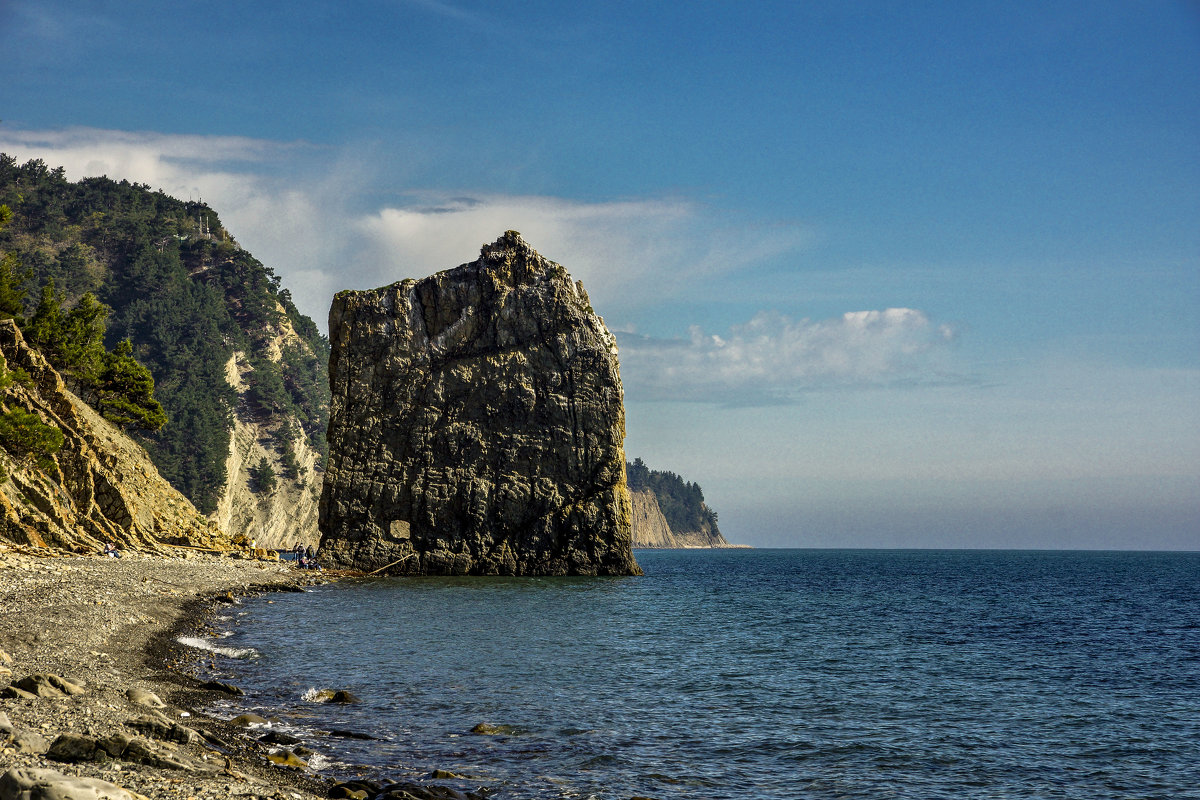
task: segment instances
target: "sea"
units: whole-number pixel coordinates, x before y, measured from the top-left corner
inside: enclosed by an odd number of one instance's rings
[[[304,741],[312,765],[330,777],[425,781],[497,798],[677,799],[934,798],[1200,798],[1200,553],[1127,552],[741,549],[636,552],[646,576],[614,578],[390,578],[329,583],[303,593],[260,595],[221,612],[211,636],[190,642],[212,652],[206,671],[245,689],[246,696],[217,702],[210,711],[226,717],[253,710]],[[361,700],[353,704],[321,703],[321,690],[348,690]]]

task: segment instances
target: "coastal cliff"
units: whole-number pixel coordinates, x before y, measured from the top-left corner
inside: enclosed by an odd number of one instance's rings
[[[297,542],[315,546],[319,539],[317,524],[320,492],[322,455],[305,436],[299,434],[289,419],[265,419],[248,411],[245,403],[241,403],[235,414],[225,466],[227,478],[212,518],[223,530],[240,532],[261,548],[288,549]],[[238,351],[232,355],[226,365],[226,379],[241,399],[248,392],[251,368],[246,353]],[[278,477],[271,486],[262,486],[255,478],[264,461]],[[291,452],[291,460],[286,465],[278,441],[283,437],[283,453]]]
[[[277,275],[238,244],[214,210],[203,202],[183,201],[143,185],[97,177],[69,182],[61,170],[34,159],[22,165],[0,153],[0,204],[12,208],[12,222],[0,232],[0,253],[11,255],[21,267],[13,273],[31,299],[51,279],[66,309],[89,293],[105,307],[108,346],[128,338],[137,361],[149,370],[168,422],[161,429],[131,432],[165,479],[230,536],[240,535],[269,547],[318,542],[317,508],[324,467],[324,436],[328,418],[328,344],[311,319],[300,314]],[[11,311],[19,318],[33,309]]]
[[[420,280],[406,280],[371,291],[345,291],[335,297],[330,314],[330,456],[321,501],[322,551],[327,564],[398,574],[503,574],[508,575],[641,574],[631,552],[630,503],[624,471],[624,413],[615,339],[592,309],[585,291],[561,266],[538,255],[515,231],[482,248],[480,259]]]
[[[0,394],[5,412],[20,409],[63,436],[60,448],[35,460],[0,449],[0,462],[8,478],[0,487],[0,538],[19,544],[82,552],[98,552],[106,542],[114,542],[122,549],[158,551],[171,544],[224,550],[232,547],[228,536],[204,516],[181,494],[162,479],[142,448],[65,388],[61,377],[38,352],[27,346],[14,321],[0,320],[0,353],[5,376],[12,379]]]
[[[705,522],[699,530],[673,531],[659,505],[658,498],[652,489],[643,487],[630,490],[632,505],[632,540],[634,548],[673,549],[695,549],[731,547],[720,532]]]
[[[626,464],[627,481],[633,505],[633,547],[640,548],[712,548],[734,547],[720,533],[717,523],[717,514],[705,503],[702,489],[698,484],[685,480],[671,471],[650,470],[639,457]]]

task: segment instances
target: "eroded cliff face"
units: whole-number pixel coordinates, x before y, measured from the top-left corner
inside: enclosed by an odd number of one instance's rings
[[[630,549],[630,503],[624,468],[624,413],[615,339],[591,308],[586,293],[559,264],[543,259],[512,230],[482,250],[479,260],[420,280],[406,280],[373,291],[341,292],[330,311],[332,405],[328,437],[330,454],[321,501],[322,550],[326,563],[392,574],[499,574],[504,575],[641,574]]]
[[[316,546],[320,537],[317,524],[319,500],[323,475],[319,469],[319,455],[299,432],[299,427],[287,414],[259,420],[245,411],[235,414],[228,455],[225,463],[227,479],[217,509],[209,517],[225,531],[245,536],[261,548],[288,549],[297,543]],[[246,392],[246,376],[251,368],[244,353],[234,352],[226,366],[226,379],[240,396]],[[281,426],[290,426],[293,430],[288,440],[297,461],[297,475],[293,479],[287,476],[277,441]],[[255,488],[251,472],[265,458],[277,475],[275,486],[270,491]]]
[[[714,531],[708,526],[700,530],[676,532],[672,530],[659,505],[656,494],[648,488],[630,490],[632,506],[632,544],[636,548],[676,549],[722,548],[731,546],[718,531]]]
[[[38,465],[18,460],[9,453],[0,451],[0,461],[9,477],[0,487],[0,538],[27,545],[84,552],[99,551],[105,542],[113,541],[122,549],[160,551],[172,545],[227,550],[232,546],[228,536],[196,510],[186,498],[162,479],[143,449],[66,389],[59,375],[38,352],[28,347],[14,322],[0,320],[0,353],[7,374],[22,370],[28,377],[14,380],[0,394],[5,410],[20,407],[63,432],[63,445],[45,464]]]

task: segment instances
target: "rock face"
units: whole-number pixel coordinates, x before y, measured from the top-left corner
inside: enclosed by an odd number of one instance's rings
[[[632,505],[632,545],[636,548],[676,549],[715,548],[731,547],[719,531],[714,531],[710,525],[704,524],[700,530],[674,532],[661,511],[656,493],[648,488],[630,490]]]
[[[376,290],[338,293],[330,311],[332,405],[328,439],[331,452],[320,505],[323,557],[327,564],[395,574],[561,575],[641,574],[630,548],[630,503],[624,472],[624,413],[615,339],[592,309],[585,291],[558,265],[535,252],[511,230],[493,244],[483,246],[479,260],[420,280],[406,280]]]
[[[168,544],[224,550],[230,548],[230,538],[161,477],[143,449],[66,389],[60,376],[38,352],[28,347],[16,325],[10,320],[0,321],[0,352],[6,372],[23,371],[29,378],[14,381],[0,393],[5,409],[20,407],[63,432],[63,446],[43,465],[20,462],[8,453],[0,450],[0,462],[9,477],[0,487],[0,538],[23,544],[69,550],[98,552],[106,541],[114,541],[120,549],[159,550]]]
[[[244,412],[245,403],[241,402],[233,418],[229,452],[225,462],[227,480],[216,509],[210,516],[222,530],[253,540],[259,548],[288,549],[298,542],[314,546],[318,543],[317,512],[323,474],[320,469],[320,455],[311,446],[306,437],[297,433],[299,426],[287,413],[279,413],[264,419]],[[247,374],[252,371],[245,353],[239,351],[232,355],[226,365],[226,380],[240,397],[247,393]],[[292,427],[289,444],[297,461],[297,478],[287,479],[279,452],[279,428]],[[250,472],[265,458],[279,477],[270,491],[255,490]]]

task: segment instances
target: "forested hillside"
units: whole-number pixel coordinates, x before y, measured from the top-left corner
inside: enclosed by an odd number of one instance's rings
[[[22,165],[0,153],[0,203],[13,209],[11,222],[0,234],[0,252],[13,253],[20,264],[14,274],[27,298],[26,314],[32,315],[49,282],[65,310],[73,308],[89,293],[109,308],[105,344],[110,350],[127,337],[132,345],[132,356],[149,369],[168,422],[157,431],[135,431],[163,476],[205,513],[213,513],[227,492],[227,468],[235,419],[250,425],[271,458],[255,465],[273,479],[309,488],[320,483],[314,472],[323,468],[324,436],[328,413],[328,343],[311,320],[299,313],[274,272],[240,247],[213,210],[203,203],[181,201],[143,185],[97,177],[70,183],[62,171],[35,160]]]
[[[639,457],[631,463],[626,463],[627,484],[631,493],[647,491],[654,495],[658,508],[672,535],[700,534],[701,539],[717,544],[726,544],[717,527],[718,514],[706,505],[701,487],[694,482],[686,482],[674,472],[649,469]],[[635,531],[635,546],[637,538]]]

